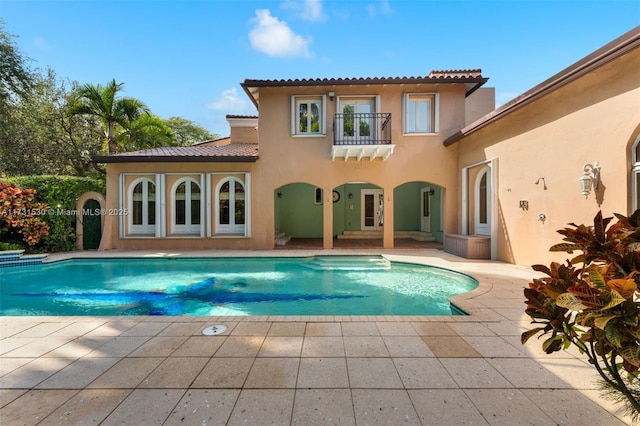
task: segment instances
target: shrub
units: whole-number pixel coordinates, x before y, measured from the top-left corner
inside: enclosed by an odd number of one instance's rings
[[[4,235],[4,239],[15,240],[21,239],[30,246],[37,245],[42,237],[47,235],[49,231],[49,226],[42,219],[43,213],[47,210],[48,206],[43,203],[39,203],[34,200],[35,192],[33,189],[22,189],[14,184],[7,184],[0,181],[0,235]]]
[[[629,217],[616,215],[618,221],[606,229],[613,218],[603,218],[600,211],[595,217],[593,226],[570,224],[571,228],[566,228],[557,232],[565,236],[564,242],[551,247],[550,251],[581,252],[565,265],[553,262],[550,266],[534,265],[532,269],[545,273],[546,277],[534,279],[524,291],[527,306],[526,312],[532,319],[532,324],[542,325],[522,333],[521,340],[524,345],[533,335],[548,336],[542,343],[543,350],[548,354],[574,346],[587,356],[589,363],[595,367],[602,379],[603,395],[623,404],[634,421],[640,420],[640,385],[638,380],[640,365],[640,209]]]
[[[50,213],[41,217],[49,227],[49,234],[44,236],[39,244],[33,247],[31,251],[44,251],[48,252],[71,251],[76,249],[76,236],[75,232],[76,216],[71,214],[58,214],[58,212],[75,210],[78,198],[87,191],[94,191],[105,194],[105,181],[86,177],[38,175],[36,176],[10,177],[2,180],[8,183],[13,183],[24,188],[31,188],[35,190],[35,200],[42,203],[46,203],[50,208]]]

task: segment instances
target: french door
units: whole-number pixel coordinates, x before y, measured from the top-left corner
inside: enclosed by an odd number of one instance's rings
[[[357,144],[368,144],[375,139],[375,120],[374,122],[375,103],[373,98],[355,99],[348,98],[340,100],[340,111],[343,115],[342,128],[338,130],[342,133],[342,138],[346,143]]]
[[[383,190],[379,189],[366,189],[361,191],[361,230],[381,230],[383,227],[384,203]]]

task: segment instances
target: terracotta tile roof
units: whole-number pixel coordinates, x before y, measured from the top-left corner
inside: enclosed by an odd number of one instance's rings
[[[120,153],[106,156],[96,156],[92,159],[97,163],[151,162],[254,162],[259,158],[258,153],[258,144],[246,143],[233,143],[219,146],[179,146],[161,147],[124,153]]]
[[[256,107],[258,107],[259,101],[259,87],[281,87],[314,86],[366,85],[379,84],[432,84],[437,83],[460,84],[465,84],[466,88],[466,95],[468,96],[488,81],[488,78],[482,77],[481,73],[481,69],[465,69],[457,70],[431,71],[427,76],[409,77],[394,77],[340,78],[296,79],[265,80],[255,79],[245,79],[241,85]]]

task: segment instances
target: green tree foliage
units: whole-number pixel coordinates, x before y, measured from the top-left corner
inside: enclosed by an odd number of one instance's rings
[[[124,151],[124,147],[119,142],[122,138],[122,134],[130,130],[133,123],[144,115],[149,113],[149,108],[141,101],[134,98],[117,96],[123,88],[125,83],[116,83],[114,78],[104,86],[100,85],[85,84],[77,87],[74,91],[75,101],[68,110],[70,117],[79,115],[98,119],[101,125],[99,131],[107,144],[107,153],[112,154]]]
[[[71,251],[76,249],[76,235],[75,231],[76,221],[76,216],[68,213],[75,210],[78,198],[85,192],[92,191],[104,194],[106,189],[105,184],[103,180],[86,177],[64,176],[21,176],[2,179],[7,184],[14,184],[23,188],[30,188],[35,190],[34,201],[45,204],[49,207],[45,215],[39,215],[43,221],[49,228],[49,233],[43,237],[39,243],[32,248],[33,251],[48,252]]]
[[[0,18],[0,112],[5,109],[7,105],[24,95],[28,91],[32,84],[33,75],[27,63],[27,60],[18,49],[14,41],[14,36],[6,32],[4,28],[5,24]],[[0,121],[0,125],[5,124]]]
[[[210,133],[210,132],[192,121],[179,117],[171,117],[165,120],[165,122],[172,131],[177,144],[180,146],[189,146],[199,142],[215,139],[220,137],[219,135]]]

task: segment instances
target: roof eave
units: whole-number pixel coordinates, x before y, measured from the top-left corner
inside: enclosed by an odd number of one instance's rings
[[[93,156],[91,160],[95,163],[252,163],[258,160],[260,156],[134,156],[119,155],[115,156]]]

